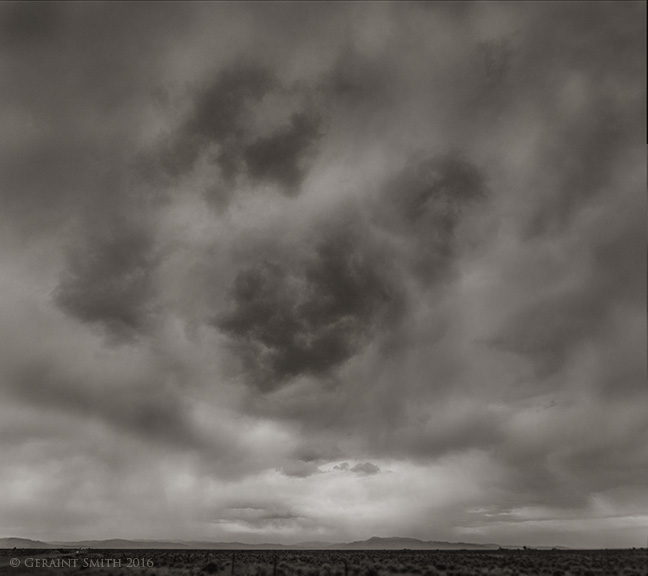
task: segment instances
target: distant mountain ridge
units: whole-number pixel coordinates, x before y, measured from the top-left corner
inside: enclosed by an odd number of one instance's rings
[[[367,540],[333,545],[332,546],[341,549],[349,550],[353,549],[362,550],[380,550],[384,549],[388,550],[399,549],[426,550],[456,550],[479,549],[497,549],[501,547],[500,545],[491,543],[483,544],[456,542],[434,541],[425,541],[413,538],[395,537],[384,538],[376,537],[372,537]]]
[[[482,544],[461,542],[425,541],[419,539],[402,537],[373,537],[366,540],[343,543],[317,542],[307,542],[289,545],[272,543],[253,544],[238,542],[171,541],[157,540],[138,540],[118,539],[44,542],[30,539],[9,537],[0,539],[0,548],[44,549],[55,548],[131,549],[173,549],[252,550],[304,550],[311,549],[336,550],[495,550],[500,548],[511,549],[522,549],[522,546],[503,546],[493,543]],[[529,546],[530,549],[547,549],[552,548],[547,546]],[[556,549],[567,549],[557,545]]]
[[[20,548],[24,549],[29,548],[52,548],[56,546],[45,542],[34,540],[22,538],[17,538],[11,537],[9,538],[4,538],[0,539],[0,548]]]

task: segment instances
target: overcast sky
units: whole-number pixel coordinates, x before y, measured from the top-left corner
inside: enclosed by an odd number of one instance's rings
[[[262,542],[341,541],[396,535],[438,540],[601,547],[645,545],[648,526],[648,389],[646,383],[646,4],[642,2],[373,3],[2,3],[0,15],[0,535],[55,540],[124,537]]]

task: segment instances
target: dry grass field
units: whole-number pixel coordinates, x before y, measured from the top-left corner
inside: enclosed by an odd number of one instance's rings
[[[65,576],[69,574],[139,576],[239,575],[280,576],[385,576],[393,574],[421,576],[471,576],[475,575],[506,576],[645,576],[648,572],[648,558],[646,549],[626,550],[547,550],[449,551],[339,551],[331,550],[297,551],[122,550],[92,550],[78,554],[68,550],[0,550],[0,574],[19,576],[28,574]]]

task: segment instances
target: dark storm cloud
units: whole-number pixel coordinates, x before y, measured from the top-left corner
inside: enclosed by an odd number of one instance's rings
[[[594,198],[597,193],[608,188],[621,160],[637,143],[635,137],[645,130],[645,89],[638,89],[636,78],[645,75],[645,27],[641,19],[646,12],[641,3],[628,2],[618,6],[608,2],[592,2],[584,9],[573,5],[553,6],[546,10],[540,10],[522,45],[518,45],[511,59],[515,59],[515,76],[509,84],[509,90],[500,96],[510,103],[521,99],[541,113],[547,124],[537,159],[538,175],[545,190],[545,200],[532,215],[525,232],[529,237],[560,232],[569,224],[580,209]],[[566,108],[560,94],[569,94],[569,86],[577,93],[578,82],[584,82],[581,94],[573,95],[574,103]]]
[[[542,521],[556,528],[556,538],[586,541],[595,530],[621,542],[615,529],[645,520],[646,437],[645,294],[645,3],[323,3],[0,4],[0,213],[3,250],[0,256],[0,418],[4,435],[16,444],[0,472],[1,529],[27,536],[60,528],[79,538],[92,529],[99,538],[125,530],[177,539],[355,540],[389,531],[430,538],[538,543],[529,526]],[[600,520],[582,538],[556,521]]]
[[[231,292],[234,309],[218,318],[216,326],[230,338],[246,369],[261,388],[273,389],[299,375],[326,376],[361,350],[375,335],[403,314],[401,273],[406,278],[413,272],[429,285],[446,277],[455,256],[455,235],[465,211],[475,203],[487,197],[483,174],[461,154],[451,153],[408,166],[400,175],[388,182],[376,208],[378,228],[362,226],[364,240],[354,228],[360,221],[328,228],[310,258],[295,269],[277,261],[264,261],[239,272]],[[381,256],[366,248],[373,235],[381,233],[381,228],[404,238],[406,243],[405,254],[388,245],[381,246]],[[395,253],[404,261],[394,264]]]
[[[112,383],[108,382],[102,387],[91,387],[81,385],[75,377],[66,375],[61,368],[42,362],[25,369],[16,375],[9,389],[20,400],[49,411],[62,411],[78,418],[99,420],[115,429],[145,440],[150,440],[178,448],[193,449],[208,449],[208,444],[194,428],[180,399],[158,387],[136,385],[118,392],[109,389]]]
[[[265,390],[273,390],[296,376],[304,375],[324,377],[351,357],[372,338],[374,331],[396,311],[398,304],[397,291],[390,285],[374,254],[365,250],[354,231],[338,230],[317,244],[314,252],[299,270],[287,270],[280,263],[262,262],[238,273],[232,289],[232,310],[222,315],[215,321],[215,325],[233,340],[233,349],[240,354],[256,385]]]
[[[645,256],[638,251],[628,250],[628,246],[640,246],[645,240],[644,221],[639,210],[630,211],[624,210],[624,224],[609,227],[588,245],[588,250],[577,264],[585,269],[583,283],[571,289],[551,292],[533,300],[506,320],[504,325],[490,341],[490,345],[526,356],[534,362],[540,380],[556,374],[570,361],[575,351],[585,343],[604,337],[609,330],[611,319],[620,306],[629,306],[645,311],[646,271]],[[610,381],[605,387],[607,392],[614,395],[641,390],[644,385],[644,365],[627,364],[608,366]]]
[[[410,170],[395,182],[390,184],[388,192],[409,226],[420,229],[434,231],[444,239],[451,238],[463,210],[467,204],[485,196],[485,188],[483,177],[474,165],[456,153],[426,161]]]
[[[7,112],[2,117],[3,131],[11,144],[5,141],[0,165],[3,175],[2,197],[8,226],[15,226],[12,216],[18,216],[21,231],[36,233],[51,232],[75,215],[80,207],[112,193],[111,189],[99,184],[124,172],[135,151],[134,140],[141,122],[142,111],[159,85],[159,64],[168,49],[160,50],[160,39],[181,34],[192,14],[169,4],[153,4],[149,6],[58,3],[37,4],[17,2],[3,4],[0,13],[3,75],[0,81],[3,109]]]
[[[505,82],[510,70],[511,62],[513,54],[513,49],[509,40],[505,38],[485,40],[481,45],[486,77],[491,87],[501,86]]]
[[[447,272],[455,255],[455,233],[465,210],[477,201],[485,199],[487,190],[484,175],[471,162],[458,153],[448,154],[411,165],[386,185],[384,195],[386,202],[378,208],[378,220],[399,235],[414,238],[415,245],[408,256],[416,272],[428,282],[438,280]]]
[[[47,234],[53,247],[65,246],[69,267],[61,273],[59,286],[53,291],[54,299],[61,309],[82,321],[103,326],[112,337],[130,337],[143,330],[150,310],[149,299],[153,292],[151,271],[154,267],[151,224],[154,202],[140,202],[140,197],[154,194],[132,176],[142,115],[159,85],[158,64],[166,51],[158,49],[158,40],[183,29],[190,15],[167,5],[126,7],[67,3],[35,4],[16,3],[3,5],[0,15],[6,45],[3,53],[2,100],[9,113],[2,119],[15,143],[2,153],[1,169],[3,174],[2,196],[6,225],[28,239]]]
[[[228,66],[216,74],[214,82],[206,88],[197,90],[191,110],[176,132],[171,135],[169,142],[163,143],[162,165],[173,176],[179,176],[190,172],[199,158],[206,154],[209,162],[219,167],[224,184],[215,187],[218,191],[214,200],[222,204],[232,196],[237,177],[244,176],[255,182],[265,182],[277,185],[283,194],[292,195],[297,194],[306,170],[307,161],[314,151],[314,146],[321,136],[319,114],[312,108],[297,108],[285,124],[276,126],[268,133],[259,135],[249,125],[255,110],[266,96],[282,97],[287,101],[295,90],[282,85],[274,72],[260,63],[238,62]]]
[[[503,330],[501,335],[491,340],[489,345],[530,357],[535,361],[539,378],[545,378],[554,374],[563,368],[575,346],[579,345],[583,339],[593,335],[593,330],[601,328],[601,315],[605,313],[605,305],[598,299],[584,299],[582,293],[554,296],[549,294],[546,299],[532,304],[514,316]]]
[[[294,113],[291,118],[289,125],[265,137],[261,137],[247,145],[243,152],[244,161],[252,178],[256,180],[266,180],[277,183],[289,194],[295,194],[304,176],[304,168],[302,164],[313,145],[320,135],[319,130],[319,118],[313,113]]]
[[[487,450],[497,446],[504,440],[505,435],[498,415],[484,409],[446,419],[441,423],[435,425],[435,419],[443,419],[438,416],[432,416],[426,426],[413,426],[405,422],[392,441],[386,446],[377,445],[378,450],[389,452],[397,449],[402,450],[415,458],[428,459],[433,459],[445,454],[476,448]]]
[[[325,95],[334,106],[348,106],[356,111],[371,108],[389,103],[389,74],[392,63],[366,57],[360,54],[350,46],[346,46],[340,53],[331,70],[325,74],[319,87],[321,93]]]
[[[620,458],[605,458],[606,451],[588,447],[577,435],[570,450],[564,443],[578,433],[577,421],[593,434],[598,427],[581,412],[559,407],[548,411],[538,420],[564,426],[556,438],[530,417],[514,431],[505,423],[519,407],[502,412],[492,411],[478,403],[506,402],[523,389],[530,398],[554,390],[564,393],[578,385],[567,381],[578,368],[579,356],[587,346],[603,349],[611,318],[620,304],[643,313],[646,307],[639,302],[645,293],[645,256],[628,247],[645,246],[639,210],[623,211],[626,227],[601,218],[601,237],[581,235],[579,228],[588,211],[603,206],[614,212],[615,187],[619,204],[628,207],[623,171],[631,166],[638,133],[632,119],[643,118],[635,84],[644,58],[637,46],[638,34],[623,40],[621,23],[628,18],[608,5],[591,9],[585,20],[600,32],[584,32],[575,7],[566,8],[565,22],[551,10],[540,15],[530,43],[518,34],[477,43],[472,53],[484,78],[464,95],[465,84],[457,81],[457,106],[449,106],[447,130],[452,137],[464,130],[481,143],[466,146],[466,154],[444,153],[429,161],[410,160],[408,167],[391,178],[373,202],[376,229],[388,232],[401,256],[398,267],[407,282],[413,273],[428,286],[459,287],[453,268],[470,270],[462,228],[493,208],[500,211],[504,227],[510,224],[521,233],[513,239],[519,253],[532,257],[552,245],[563,263],[578,254],[583,260],[573,262],[574,278],[562,283],[548,275],[514,304],[515,287],[524,286],[522,268],[509,276],[499,268],[501,253],[492,262],[505,302],[498,303],[498,318],[505,327],[493,325],[493,341],[529,360],[536,370],[516,389],[489,384],[487,374],[463,375],[460,368],[445,371],[440,349],[452,357],[458,345],[450,331],[434,341],[427,330],[417,341],[431,358],[417,363],[403,355],[384,389],[369,377],[366,384],[352,372],[340,398],[331,398],[311,386],[309,400],[282,395],[285,405],[273,413],[302,424],[305,445],[326,445],[325,432],[335,427],[340,433],[368,437],[363,444],[369,458],[403,453],[418,462],[477,449],[489,454],[503,472],[498,487],[507,494],[500,499],[511,509],[532,505],[551,507],[575,514],[589,507],[595,494],[617,484],[631,482],[642,474],[641,450],[623,447],[632,431],[625,432],[607,447]],[[366,78],[355,83],[338,69],[328,93],[348,105],[366,105],[363,128],[375,121],[384,92],[372,99],[367,86],[380,81],[363,62]],[[536,140],[522,141],[531,159],[525,167],[502,162],[497,153],[497,131],[516,133],[519,126],[532,128],[539,117]],[[484,396],[470,412],[445,419],[441,404],[447,395],[470,395],[461,377],[493,389],[494,397]],[[646,389],[641,370],[627,370],[621,385],[622,368],[615,358],[602,386],[610,399]],[[517,190],[500,177],[496,184],[510,187],[487,194],[491,178],[504,168],[513,176],[526,176]],[[429,425],[417,419],[416,404],[433,411]],[[500,156],[523,154],[513,136]],[[484,243],[482,257],[496,242],[492,236],[477,237]],[[520,215],[509,209],[517,196],[526,207]],[[630,55],[617,69],[613,61],[617,50]],[[519,366],[509,356],[501,362],[512,372]],[[561,21],[560,39],[551,28],[554,17]],[[248,338],[261,325],[253,322],[243,332]],[[468,352],[456,360],[469,366],[474,361]],[[555,45],[546,48],[544,32],[557,39]],[[598,393],[583,391],[596,407]],[[590,482],[596,467],[607,470]],[[550,376],[559,376],[548,388],[543,381]],[[384,368],[383,359],[371,358],[375,366]],[[606,428],[600,438],[610,438],[611,430]],[[276,276],[295,274],[292,267]],[[643,439],[639,423],[633,433]],[[599,41],[606,36],[616,48]],[[600,412],[599,421],[614,419]],[[520,430],[530,434],[515,441]],[[568,278],[567,268],[556,275]],[[409,383],[430,380],[427,386]],[[440,304],[426,299],[427,307]],[[474,108],[461,108],[468,101]]]
[[[4,48],[10,50],[27,47],[50,40],[55,34],[61,22],[62,13],[54,2],[41,6],[32,3],[16,2],[10,2],[5,5],[0,22],[0,45]]]
[[[245,113],[254,102],[258,102],[272,87],[275,82],[272,74],[263,67],[248,63],[234,65],[220,72],[212,84],[198,93],[193,104],[193,108],[179,129],[163,158],[163,164],[171,174],[180,175],[191,169],[200,155],[211,146],[216,146],[215,159],[227,179],[235,176],[239,169],[241,141],[244,137],[244,125]]]
[[[639,3],[589,3],[586,10],[572,4],[539,11],[523,42],[519,43],[510,58],[513,63],[507,91],[500,96],[511,105],[514,101],[522,102],[542,118],[546,127],[539,136],[534,154],[535,170],[527,183],[538,191],[538,197],[520,223],[520,247],[541,246],[543,242],[568,242],[574,226],[587,212],[604,205],[616,211],[614,197],[629,198],[633,186],[637,196],[644,193],[632,173],[628,159],[636,156],[640,141],[645,140],[645,89],[637,85],[636,78],[645,75],[645,25],[642,20],[646,8]],[[604,335],[610,328],[610,319],[621,304],[645,308],[645,256],[636,249],[645,243],[645,223],[630,209],[628,200],[618,200],[627,223],[621,226],[612,221],[603,223],[598,238],[586,238],[578,260],[573,263],[574,269],[583,268],[583,282],[562,289],[548,290],[514,312],[491,339],[494,346],[517,353],[532,360],[540,380],[556,375],[569,364],[578,349]],[[607,389],[636,390],[642,377],[634,371],[633,377],[613,378]]]
[[[633,144],[632,127],[637,121],[637,114],[640,110],[638,103],[634,110],[616,102],[608,95],[601,95],[573,120],[567,118],[548,143],[547,157],[542,161],[549,182],[555,178],[559,179],[550,201],[544,204],[534,215],[527,232],[530,237],[560,232],[579,210],[599,192],[609,187],[614,176],[620,159]]]
[[[138,228],[132,224],[119,221],[89,232],[83,245],[72,248],[68,258],[69,264],[62,276],[54,296],[55,302],[65,311],[82,321],[104,328],[110,336],[119,340],[131,340],[149,327],[153,312],[152,305],[155,289],[153,275],[156,264],[152,238],[143,221]]]

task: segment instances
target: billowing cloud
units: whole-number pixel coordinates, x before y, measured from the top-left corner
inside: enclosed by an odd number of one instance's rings
[[[178,130],[170,149],[163,157],[163,165],[172,173],[183,173],[191,169],[199,156],[212,146],[218,146],[215,160],[226,176],[235,176],[237,158],[243,137],[245,113],[254,102],[258,102],[271,87],[273,83],[272,75],[263,67],[243,65],[227,69],[219,73],[215,81],[196,95],[193,108]]]
[[[217,72],[214,80],[205,87],[197,89],[190,107],[178,125],[171,132],[171,137],[161,142],[159,150],[143,160],[144,171],[154,178],[159,178],[155,171],[167,172],[171,178],[195,174],[196,164],[201,160],[217,167],[217,172],[209,175],[212,182],[206,189],[207,197],[218,205],[227,205],[237,184],[243,179],[254,183],[277,186],[282,194],[291,195],[298,194],[311,156],[321,135],[319,114],[308,101],[308,90],[283,84],[270,68],[254,63],[237,63]]]
[[[69,258],[69,267],[63,274],[54,298],[62,309],[85,322],[104,326],[109,333],[118,337],[129,338],[145,330],[152,313],[151,302],[154,290],[153,278],[155,263],[152,241],[142,222],[137,228],[118,221],[109,223],[105,230],[90,233],[85,246],[72,248]]]
[[[235,307],[216,321],[217,328],[232,338],[254,380],[262,389],[273,389],[294,377],[302,375],[325,376],[356,353],[371,338],[372,332],[389,317],[389,308],[397,305],[395,291],[383,277],[376,256],[365,252],[353,231],[341,231],[319,243],[299,270],[283,270],[281,263],[262,262],[239,273],[234,283],[232,298]]]
[[[454,257],[455,232],[461,221],[462,214],[467,207],[486,196],[486,184],[480,171],[466,159],[454,152],[440,157],[435,157],[409,167],[386,185],[387,200],[382,207],[385,226],[404,238],[413,237],[413,244],[407,257],[411,258],[414,271],[430,283],[441,278],[447,271]]]
[[[289,192],[296,191],[304,175],[304,168],[303,164],[314,142],[319,136],[319,121],[315,115],[302,112],[293,114],[288,125],[267,136],[258,138],[245,147],[243,154],[245,164],[252,178],[263,181],[267,180],[277,183]]]
[[[644,545],[637,527],[645,524],[648,430],[646,414],[645,105],[645,3],[475,3],[374,3],[2,4],[0,12],[0,443],[7,448],[0,477],[0,530],[8,535],[49,539],[122,537],[264,541],[349,540],[397,534],[427,539],[584,546]]]

